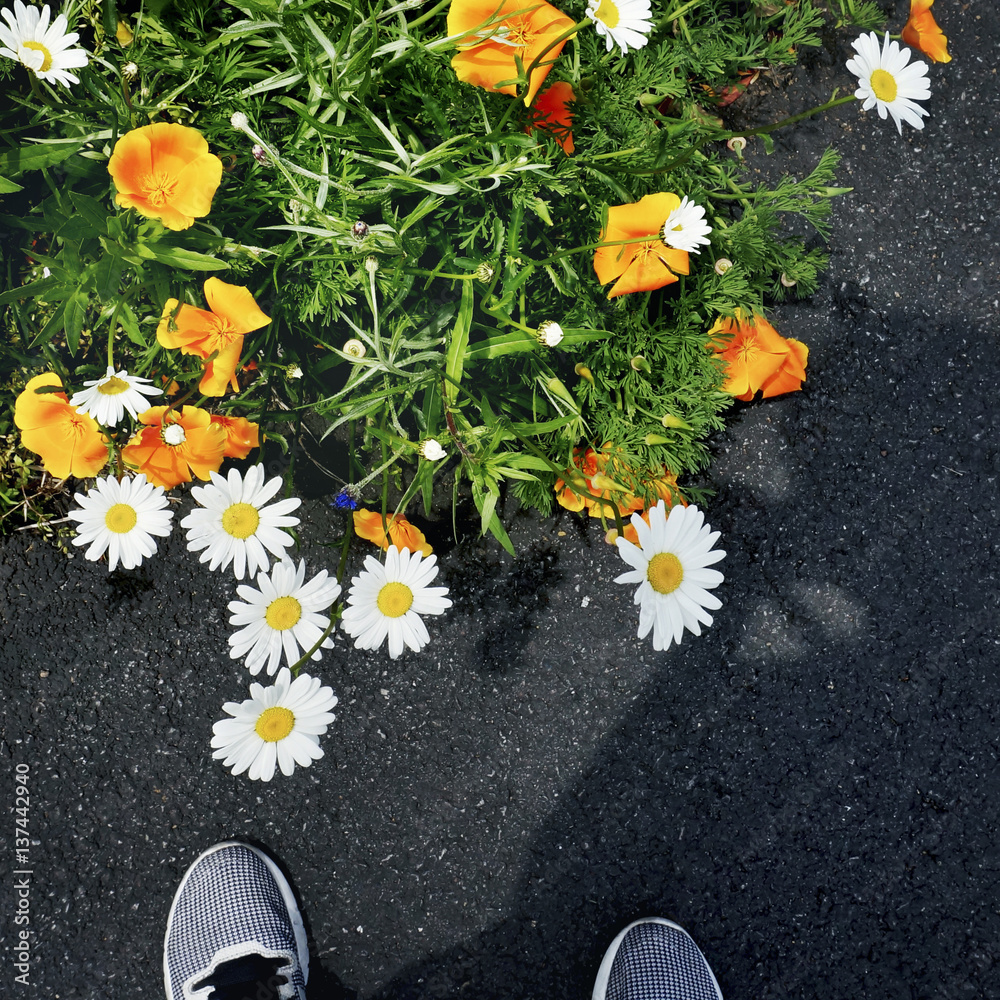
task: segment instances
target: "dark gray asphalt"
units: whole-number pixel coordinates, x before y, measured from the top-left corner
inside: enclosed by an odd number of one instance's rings
[[[710,521],[725,534],[723,609],[708,634],[662,654],[636,639],[631,590],[611,584],[624,565],[595,528],[567,515],[546,523],[515,517],[516,561],[488,543],[466,538],[442,557],[456,607],[431,625],[432,646],[394,662],[338,643],[317,671],[342,699],[320,763],[267,785],[234,778],[210,757],[208,742],[223,701],[245,697],[246,677],[227,657],[225,608],[236,582],[202,569],[175,533],[158,559],[132,574],[113,574],[22,535],[0,542],[0,742],[5,792],[13,808],[15,764],[30,768],[32,986],[13,983],[14,828],[4,840],[1,995],[122,1000],[161,996],[161,941],[168,904],[184,868],[205,847],[225,837],[251,838],[277,852],[302,896],[314,943],[313,997],[412,998],[445,997],[568,1000],[587,996],[602,950],[622,923],[657,912],[688,926],[713,964],[727,998],[966,1000],[1000,998],[1000,659],[997,514],[998,256],[997,7],[940,0],[934,8],[952,40],[953,63],[935,68],[926,131],[904,133],[851,105],[780,140],[774,157],[748,150],[761,171],[807,170],[828,142],[846,154],[842,181],[856,191],[837,202],[831,272],[812,301],[775,310],[775,327],[810,344],[809,380],[803,393],[744,408],[718,440]],[[845,46],[800,68],[796,87],[767,97],[768,117],[803,108],[845,80]],[[307,503],[303,554],[314,566],[334,564],[325,542],[340,517],[319,501]]]

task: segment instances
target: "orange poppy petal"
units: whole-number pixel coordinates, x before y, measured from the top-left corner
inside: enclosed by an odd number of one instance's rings
[[[220,346],[218,356],[211,362],[206,363],[204,373],[198,389],[206,396],[221,396],[225,394],[230,384],[235,381],[235,373],[244,344],[244,337],[240,335],[226,338],[226,342]],[[235,388],[238,390],[238,382]]]
[[[632,236],[650,236],[658,234],[670,213],[680,205],[681,200],[676,194],[665,192],[646,195],[636,203],[610,207],[608,213],[608,235],[602,238],[610,240],[626,239]]]
[[[149,139],[151,162],[154,171],[176,176],[191,162],[208,153],[209,149],[207,141],[199,131],[191,127],[173,123],[155,123],[138,129]]]
[[[193,217],[207,216],[210,212],[213,199],[222,177],[223,164],[220,158],[210,153],[206,153],[183,167],[177,174],[176,192],[171,205],[180,212]]]
[[[207,357],[220,347],[216,342],[219,332],[219,320],[213,313],[184,303],[177,310],[177,299],[169,299],[164,307],[163,313],[157,329],[157,339],[161,346],[173,349],[179,348],[185,354]],[[173,320],[174,329],[170,330],[171,322],[170,315],[176,310]]]
[[[641,251],[636,253],[626,270],[608,294],[609,299],[624,294],[641,291],[652,291],[678,281],[678,276],[666,267],[659,253],[651,251],[648,244],[643,244]]]
[[[244,334],[257,330],[271,322],[270,318],[263,313],[247,288],[226,283],[213,276],[204,282],[204,293],[208,304],[213,313],[228,321],[234,332]]]

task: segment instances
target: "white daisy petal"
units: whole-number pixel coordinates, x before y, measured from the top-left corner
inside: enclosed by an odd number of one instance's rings
[[[114,426],[124,418],[125,411],[129,413],[133,419],[150,406],[147,397],[160,395],[163,391],[148,384],[152,380],[130,375],[124,369],[116,373],[113,367],[109,365],[104,376],[98,379],[84,382],[85,389],[73,394],[69,402],[81,412],[89,414],[98,423],[104,426]]]
[[[622,54],[626,54],[630,48],[637,49],[645,46],[653,26],[651,19],[651,10],[649,0],[588,0],[586,15],[592,20],[599,35],[605,38],[608,52],[617,44]]]
[[[296,764],[305,767],[324,756],[318,741],[335,717],[330,711],[339,701],[329,687],[322,686],[320,681],[302,673],[293,682],[288,668],[282,668],[274,684],[266,689],[256,683],[251,685],[249,699],[239,703],[226,703],[223,707],[229,718],[214,723],[211,743],[214,758],[219,759],[237,775],[245,771],[252,780],[270,781],[277,768],[286,776],[292,775]]]
[[[313,586],[314,580],[304,584],[305,562],[300,560],[298,571],[291,562],[286,560],[275,565],[270,574],[262,573],[257,576],[258,590],[241,584],[237,591],[246,603],[235,601],[229,603],[230,624],[239,628],[229,638],[232,658],[246,657],[246,666],[255,675],[266,664],[267,673],[273,675],[279,668],[283,654],[289,667],[311,648],[330,624],[329,616],[323,614],[339,596],[341,588],[335,581],[327,581],[325,570],[320,574],[322,587]],[[321,648],[333,648],[332,638],[326,637]],[[318,649],[312,659],[320,659]]]
[[[112,476],[97,480],[95,486],[87,495],[74,494],[81,509],[71,510],[67,516],[78,523],[75,546],[88,546],[84,557],[95,562],[107,551],[110,572],[120,563],[123,569],[135,569],[147,557],[155,553],[157,546],[152,536],[166,536],[169,532],[173,512],[169,511],[163,488],[148,483],[144,473],[120,482]]]
[[[200,505],[180,522],[187,531],[187,547],[189,551],[205,550],[200,557],[213,571],[232,564],[236,578],[253,577],[270,567],[269,553],[280,559],[285,556],[285,550],[294,543],[292,536],[282,529],[299,523],[299,518],[286,515],[302,503],[298,498],[289,498],[270,505],[265,504],[281,487],[281,477],[276,477],[265,484],[263,467],[258,465],[250,468],[244,477],[233,468],[226,479],[215,472],[210,473],[212,485],[192,488],[191,494]]]
[[[668,246],[676,249],[700,254],[700,246],[711,243],[707,237],[713,230],[705,221],[705,209],[701,206],[693,203],[684,195],[679,206],[670,213],[664,223],[662,234],[663,242]]]
[[[880,51],[876,33],[870,32],[851,43],[858,54],[847,61],[846,65],[849,71],[859,78],[859,85],[855,93],[856,98],[863,101],[863,110],[868,111],[874,106],[882,120],[890,114],[901,136],[903,121],[918,129],[923,129],[922,117],[929,115],[916,101],[928,98],[930,94],[926,63],[918,61],[910,63],[911,51],[890,39],[887,33]]]
[[[389,655],[394,659],[401,655],[406,647],[418,652],[431,638],[420,615],[443,613],[453,602],[445,596],[448,588],[426,586],[438,573],[435,556],[423,557],[419,552],[399,551],[395,545],[389,545],[384,566],[369,555],[365,560],[365,568],[360,575],[353,578],[342,620],[343,629],[355,640],[356,649],[378,649],[387,638]]]
[[[668,516],[662,500],[649,510],[649,524],[638,520],[646,528],[639,547],[619,537],[616,544],[623,559],[634,569],[616,578],[615,583],[639,583],[633,599],[639,607],[639,639],[653,632],[653,648],[659,651],[681,641],[685,629],[700,636],[702,625],[712,625],[712,618],[704,609],[718,610],[722,603],[709,592],[724,581],[722,573],[704,567],[723,558],[725,553],[720,550],[706,550],[720,536],[704,524],[704,514],[695,506],[674,505]]]

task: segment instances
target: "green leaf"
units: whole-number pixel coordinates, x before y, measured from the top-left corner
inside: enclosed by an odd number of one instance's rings
[[[0,293],[0,306],[20,300],[45,296],[48,292],[61,289],[61,283],[56,277],[47,277]],[[57,294],[58,299],[66,296]]]
[[[88,297],[85,292],[77,290],[66,301],[63,321],[66,338],[71,354],[75,355],[78,348],[88,303]]]
[[[23,189],[23,187],[8,179],[6,177],[0,176],[0,194],[6,194],[15,192]]]
[[[110,254],[106,254],[99,259],[94,270],[94,287],[101,301],[107,303],[118,296],[120,280],[124,264],[122,260]]]
[[[139,257],[155,260],[161,263],[179,267],[187,270],[202,271],[229,270],[228,264],[212,256],[191,251],[182,248],[162,245],[156,243],[140,244],[136,247]]]
[[[35,170],[54,165],[77,153],[83,146],[82,141],[73,140],[53,143],[34,144],[0,153],[0,175],[16,175],[26,171]]]
[[[471,282],[463,281],[462,297],[455,323],[449,340],[445,371],[447,378],[445,389],[446,402],[453,404],[457,397],[458,386],[461,382],[471,326],[474,303],[474,294]]]

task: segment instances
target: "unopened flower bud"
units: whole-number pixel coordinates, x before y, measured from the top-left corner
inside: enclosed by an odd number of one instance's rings
[[[727,258],[720,258],[715,262],[714,269],[717,274],[721,276],[730,270],[733,266],[732,261]]]
[[[655,433],[648,433],[644,439],[644,443],[648,446],[659,445],[669,443],[670,439]]]
[[[643,355],[637,355],[630,360],[630,367],[636,371],[641,371],[648,374],[651,373],[651,367]]]
[[[477,268],[475,272],[475,276],[480,282],[487,283],[491,281],[494,275],[494,268],[485,262],[482,262]]]
[[[366,345],[359,339],[351,338],[342,346],[343,353],[355,358],[364,358],[367,352]]]
[[[379,260],[374,256],[370,255],[365,258],[364,266],[369,275],[373,275],[379,270]]]
[[[661,419],[661,423],[664,428],[682,429],[691,430],[691,426],[682,419],[667,412]]]
[[[727,148],[731,151],[735,152],[739,155],[746,148],[747,142],[746,138],[741,136],[731,137],[727,142]]]
[[[247,116],[242,112],[236,112],[232,114],[230,121],[233,128],[242,131],[246,131],[250,125]]]
[[[352,225],[351,234],[356,240],[361,241],[369,234],[369,227],[363,220],[358,220]]]
[[[262,145],[258,144],[254,144],[252,148],[252,154],[257,163],[262,166],[268,165],[270,161],[268,154]]]
[[[563,330],[559,324],[553,321],[545,321],[539,327],[537,333],[537,337],[541,345],[547,347],[552,348],[558,345],[562,340],[564,336]]]
[[[446,457],[446,453],[440,444],[436,439],[431,438],[423,440],[418,449],[420,455],[428,461],[438,461]]]
[[[545,383],[549,391],[569,403],[575,408],[577,407],[576,401],[563,382],[558,377],[552,376]]]
[[[786,273],[782,273],[780,277],[780,281],[781,285],[787,288],[791,288],[796,286],[797,281],[789,277]]]
[[[577,363],[574,368],[575,373],[580,377],[594,385],[596,384],[591,370],[586,366],[581,363]]]

